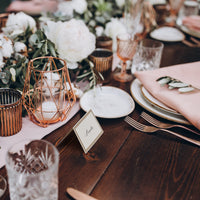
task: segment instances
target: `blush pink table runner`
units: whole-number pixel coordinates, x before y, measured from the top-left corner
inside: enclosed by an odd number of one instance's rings
[[[33,140],[37,139],[41,139],[53,131],[67,123],[80,109],[79,101],[77,101],[72,108],[66,120],[52,124],[45,128],[39,126],[33,123],[28,117],[28,116],[23,118],[22,121],[22,127],[21,131],[16,134],[12,136],[6,137],[0,137],[0,168],[5,165],[5,156],[8,149],[10,147],[14,144],[19,142],[23,140],[29,139]],[[66,129],[66,134],[69,130]]]
[[[147,90],[157,99],[166,105],[172,108],[180,113],[197,128],[200,130],[200,90],[196,90],[192,92],[184,93],[180,93],[177,89],[169,90],[166,86],[162,87],[156,80],[160,77],[165,76],[170,76],[177,79],[181,80],[182,82],[190,84],[200,89],[200,62],[194,62],[190,63],[177,65],[162,68],[152,71],[147,71],[135,72],[134,76],[135,75],[140,81]]]

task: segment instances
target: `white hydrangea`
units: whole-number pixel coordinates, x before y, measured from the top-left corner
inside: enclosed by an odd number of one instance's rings
[[[127,31],[126,28],[124,24],[120,19],[116,18],[112,18],[111,21],[106,24],[105,31],[105,35],[106,35],[112,38],[113,42],[113,51],[116,51],[117,46],[116,39],[117,35],[124,33],[128,32]]]
[[[122,8],[124,6],[125,2],[125,0],[115,0],[116,3],[119,8]]]
[[[29,26],[29,29],[34,33],[36,30],[36,23],[34,19],[30,16],[22,12],[20,12],[15,14],[13,13],[8,16],[8,19],[6,23],[6,26],[3,28],[2,29],[5,35],[6,35],[12,38],[16,38],[19,35],[26,31],[26,30]]]
[[[0,52],[1,56],[0,56],[2,59],[5,58],[10,58],[12,54],[13,53],[14,53],[12,41],[3,34],[0,34]]]
[[[95,47],[95,42],[96,40],[94,35],[90,32],[88,28],[83,21],[74,19],[69,20],[71,21],[61,22],[53,22],[51,21],[47,22],[47,26],[45,29],[45,33],[48,39],[52,41],[54,43],[57,50],[59,54],[59,57],[66,60],[66,61],[74,63],[82,60],[86,58],[94,51]]]

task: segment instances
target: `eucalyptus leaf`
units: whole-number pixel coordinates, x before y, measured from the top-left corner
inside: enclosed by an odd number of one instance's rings
[[[178,91],[182,93],[184,93],[194,91],[194,88],[192,87],[182,87],[184,88],[179,88]]]
[[[54,45],[51,41],[48,41],[47,44],[50,52],[50,56],[51,55],[54,57],[58,56],[56,54],[56,53]]]
[[[168,83],[169,83],[171,79],[169,78],[171,77],[163,77],[159,79],[157,79],[157,82],[163,86]]]
[[[156,81],[162,86],[167,84],[168,85],[168,89],[172,90],[173,89],[178,89],[179,92],[184,93],[194,91],[195,89],[199,89],[194,87],[191,84],[185,83],[177,79],[173,78],[169,76],[165,76],[158,78]]]
[[[189,85],[189,84],[181,82],[172,82],[168,84],[170,86],[176,88],[188,87]]]

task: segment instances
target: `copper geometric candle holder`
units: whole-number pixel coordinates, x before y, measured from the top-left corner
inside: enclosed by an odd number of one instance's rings
[[[23,104],[27,111],[30,119],[32,121],[38,125],[46,128],[49,124],[65,120],[76,100],[74,92],[72,88],[70,79],[69,74],[66,63],[63,59],[48,56],[46,57],[40,57],[33,59],[29,62],[22,96],[23,100]]]

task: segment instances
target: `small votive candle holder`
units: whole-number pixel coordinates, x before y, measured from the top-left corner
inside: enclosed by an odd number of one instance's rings
[[[110,81],[110,77],[112,69],[113,56],[113,52],[110,50],[101,48],[97,48],[89,57],[90,60],[94,63],[94,67],[96,70],[96,71],[101,73],[104,78],[103,83],[106,83]]]
[[[7,88],[1,88],[0,91],[0,136],[11,136],[17,133],[21,130],[22,126],[22,100],[21,96],[22,96],[20,92],[16,90]]]

